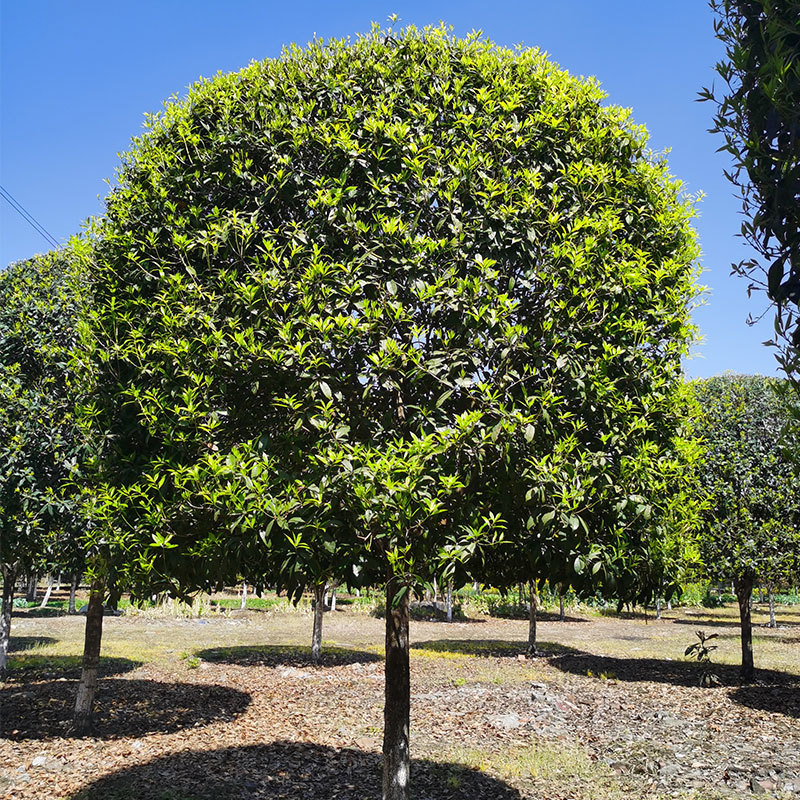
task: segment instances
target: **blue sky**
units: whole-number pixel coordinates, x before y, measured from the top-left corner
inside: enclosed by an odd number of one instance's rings
[[[747,327],[746,318],[764,311],[764,295],[756,294],[748,301],[745,280],[730,276],[730,263],[751,255],[736,235],[741,223],[740,206],[721,171],[729,165],[726,155],[715,152],[721,141],[707,133],[713,111],[708,103],[696,103],[697,91],[714,81],[713,64],[722,57],[722,46],[714,39],[711,13],[703,0],[674,0],[670,4],[623,0],[498,0],[338,2],[251,0],[71,0],[6,0],[0,4],[0,183],[59,241],[65,241],[91,215],[101,213],[108,180],[113,178],[119,154],[141,129],[144,112],[153,112],[200,77],[240,69],[252,60],[278,56],[284,44],[367,32],[373,20],[383,23],[395,12],[404,24],[423,25],[445,21],[461,36],[477,28],[498,44],[538,47],[573,74],[597,76],[609,97],[607,102],[632,108],[635,120],[649,127],[653,149],[671,148],[670,168],[691,193],[704,192],[696,223],[702,248],[703,282],[710,290],[694,317],[704,339],[685,368],[689,377],[703,377],[727,371],[769,374],[776,372],[773,350],[760,344],[771,335],[772,313],[756,327]],[[47,243],[4,202],[0,200],[0,266],[48,249]]]

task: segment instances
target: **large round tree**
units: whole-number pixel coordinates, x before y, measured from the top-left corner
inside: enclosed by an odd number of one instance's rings
[[[605,106],[597,84],[572,78],[534,50],[504,50],[475,36],[459,41],[442,29],[409,29],[285,50],[281,57],[200,83],[150,121],[125,158],[96,237],[86,342],[97,368],[88,416],[107,437],[101,463],[108,528],[149,576],[188,586],[235,572],[242,559],[292,591],[313,577],[314,563],[344,570],[343,579],[387,584],[384,797],[405,798],[408,793],[408,589],[434,572],[442,554],[474,563],[475,551],[516,533],[501,489],[523,491],[527,517],[540,532],[584,541],[601,532],[619,544],[651,511],[646,478],[674,459],[679,420],[675,408],[680,362],[693,332],[687,318],[697,286],[691,210],[626,110]]]

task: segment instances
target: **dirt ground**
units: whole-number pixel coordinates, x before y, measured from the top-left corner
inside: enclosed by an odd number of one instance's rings
[[[755,614],[756,685],[741,686],[737,678],[738,630],[733,610],[680,609],[655,619],[570,615],[565,623],[549,616],[539,623],[540,658],[523,658],[527,622],[480,617],[464,622],[412,622],[412,796],[418,800],[544,798],[579,800],[605,798],[800,797],[800,608],[779,608],[779,629],[766,629],[762,612]],[[97,728],[93,737],[73,738],[66,734],[82,648],[83,618],[19,613],[12,624],[12,673],[0,692],[0,795],[15,800],[40,798],[78,800],[188,800],[264,798],[338,798],[356,800],[379,797],[383,675],[383,621],[345,608],[325,615],[325,662],[316,668],[309,663],[310,614],[255,611],[220,613],[194,619],[155,614],[106,617]],[[719,634],[713,660],[720,687],[699,688],[699,668],[682,657],[686,647],[696,640],[695,629]]]

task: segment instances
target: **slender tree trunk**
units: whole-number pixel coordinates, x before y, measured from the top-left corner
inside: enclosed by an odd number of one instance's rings
[[[537,621],[538,599],[535,582],[530,583],[529,625],[527,655],[530,656],[537,656],[537,651],[536,641],[537,635]]]
[[[746,682],[752,682],[754,678],[754,668],[752,638],[751,607],[750,603],[752,595],[753,583],[752,577],[746,576],[737,581],[735,587],[740,613],[742,658],[741,673],[742,680]]]
[[[62,573],[58,571],[55,586],[55,591],[60,593],[62,581]]]
[[[451,579],[447,584],[446,599],[446,614],[447,622],[452,622],[453,618],[453,584]]]
[[[240,603],[240,609],[242,610],[246,609],[247,601],[247,593],[248,589],[247,582],[243,580],[242,585]]]
[[[50,599],[53,589],[54,581],[53,574],[49,572],[48,579],[47,588],[39,608],[45,608]]]
[[[768,627],[773,628],[777,627],[776,621],[775,608],[774,593],[772,584],[768,584],[767,588],[769,607],[769,623]]]
[[[662,615],[662,601],[660,597],[656,597],[656,619],[661,621]]]
[[[68,610],[68,614],[76,614],[76,593],[78,586],[80,575],[78,572],[74,572],[72,578],[70,588],[70,592]]]
[[[94,579],[91,585],[86,620],[82,673],[78,689],[74,713],[72,729],[74,733],[81,735],[90,731],[93,724],[93,710],[97,683],[103,624],[105,586],[101,580]]]
[[[410,762],[409,739],[410,705],[409,630],[408,589],[393,575],[387,584],[385,652],[385,691],[383,757],[383,800],[408,800],[409,794]]]
[[[432,587],[433,589],[433,603],[436,604],[438,600],[438,587],[436,578],[434,578]]]
[[[312,638],[311,655],[313,664],[318,664],[320,659],[321,651],[323,621],[324,605],[324,598],[326,587],[326,582],[322,582],[314,585],[314,608]]]
[[[667,603],[667,611],[672,611],[672,605],[671,600],[668,600]]]
[[[333,583],[330,590],[330,611],[335,613],[336,609],[336,596],[337,588],[336,583]]]
[[[565,616],[564,597],[563,590],[560,586],[559,591],[559,620],[563,623],[565,620]]]
[[[32,603],[36,601],[38,585],[38,576],[35,574],[29,574],[28,578],[26,594],[26,602]]]
[[[3,583],[2,604],[0,611],[0,681],[4,680],[7,670],[7,657],[10,634],[13,601],[16,579],[16,572],[13,566],[2,565],[2,572]]]

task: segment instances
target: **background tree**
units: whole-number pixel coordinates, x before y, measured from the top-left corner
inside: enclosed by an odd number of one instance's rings
[[[751,681],[754,676],[750,607],[753,585],[757,579],[768,581],[787,571],[787,559],[796,564],[800,554],[798,491],[800,487],[792,454],[796,452],[796,439],[784,437],[789,419],[787,408],[776,391],[776,381],[760,376],[726,375],[692,383],[698,402],[697,432],[703,442],[705,455],[700,464],[699,479],[708,496],[705,528],[700,543],[701,557],[710,578],[733,580],[740,610],[743,680]]]
[[[722,148],[733,157],[733,170],[726,174],[741,195],[745,217],[741,234],[762,260],[747,259],[733,268],[750,281],[748,290],[763,289],[777,309],[776,340],[784,345],[778,360],[790,376],[796,376],[800,365],[800,332],[796,310],[800,297],[800,112],[800,25],[800,0],[711,0],[710,5],[716,15],[715,33],[726,47],[726,58],[715,67],[724,84],[718,91],[704,89],[700,97],[714,102],[717,108],[711,132],[723,135],[725,143]]]
[[[82,459],[83,441],[75,419],[76,386],[70,360],[77,337],[75,325],[80,299],[68,250],[53,252],[11,265],[0,273],[0,565],[3,581],[2,622],[0,626],[0,673],[5,672],[14,585],[19,574],[74,560],[84,521],[75,472]]]
[[[295,592],[315,571],[309,556],[332,544],[350,585],[384,585],[387,591],[384,798],[407,798],[409,781],[408,597],[451,559],[463,560],[500,542],[507,529],[499,488],[510,461],[524,466],[523,494],[531,493],[534,524],[582,542],[600,516],[613,537],[646,512],[635,474],[662,458],[675,433],[674,388],[692,332],[687,316],[697,287],[691,210],[627,112],[604,106],[596,84],[572,79],[535,51],[505,51],[475,36],[459,41],[440,28],[389,33],[377,29],[355,42],[319,42],[193,87],[184,101],[169,104],[126,155],[95,239],[85,343],[94,371],[86,418],[103,437],[99,533],[133,556],[135,570],[176,589],[216,576],[241,574],[243,558]],[[567,515],[550,491],[569,485],[571,475],[580,485],[581,497]]]

